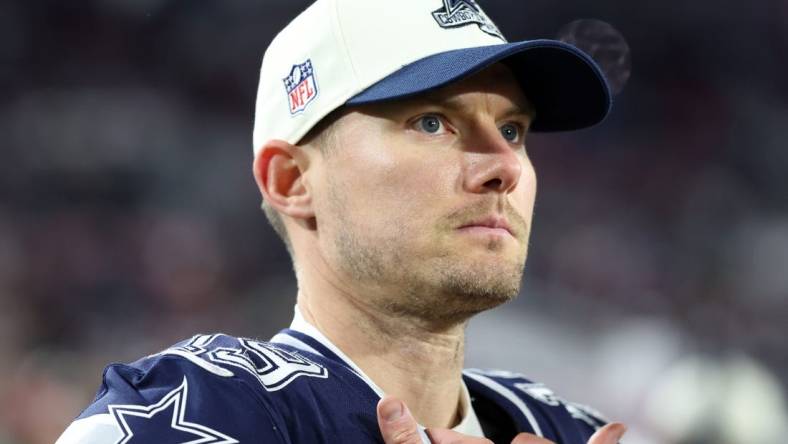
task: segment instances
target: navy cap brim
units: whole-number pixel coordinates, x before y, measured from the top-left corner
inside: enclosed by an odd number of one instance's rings
[[[612,95],[605,77],[600,68],[592,58],[574,46],[556,40],[533,40],[523,42],[459,49],[431,55],[407,65],[348,100],[346,105],[359,105],[404,98],[436,89],[474,74],[495,63],[502,62],[511,68],[526,96],[535,108],[536,114],[530,130],[545,132],[573,130],[592,126],[604,120],[612,105]]]

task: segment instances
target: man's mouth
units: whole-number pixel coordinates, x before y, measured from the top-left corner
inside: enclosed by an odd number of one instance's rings
[[[465,232],[483,234],[506,235],[516,237],[511,227],[504,216],[490,216],[476,220],[458,227],[458,230]]]

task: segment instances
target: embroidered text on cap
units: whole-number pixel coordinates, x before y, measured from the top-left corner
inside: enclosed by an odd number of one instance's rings
[[[474,0],[443,0],[444,6],[432,13],[433,16],[440,26],[446,28],[460,27],[473,24],[478,25],[482,31],[506,41],[498,28]]]

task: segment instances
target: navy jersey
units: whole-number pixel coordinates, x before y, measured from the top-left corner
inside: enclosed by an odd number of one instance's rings
[[[164,351],[129,364],[112,364],[105,369],[102,385],[93,402],[68,428],[56,444],[126,444],[337,443],[382,443],[375,410],[382,393],[357,368],[332,346],[299,331],[285,329],[268,343],[218,334],[196,336]],[[559,444],[585,444],[592,433],[605,422],[599,415],[588,408],[564,401],[543,385],[534,383],[517,374],[498,371],[466,370],[462,376],[471,396],[472,405],[486,436],[496,443],[509,443],[516,433],[523,431],[542,436]]]

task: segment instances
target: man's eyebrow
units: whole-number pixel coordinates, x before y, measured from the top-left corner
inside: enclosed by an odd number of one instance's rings
[[[436,92],[427,92],[419,102],[435,105],[454,111],[462,113],[467,111],[467,105],[464,104],[461,99],[453,96],[443,96]],[[533,106],[527,102],[522,104],[514,103],[501,114],[505,117],[521,116],[530,118],[532,121],[536,114]]]
[[[526,117],[532,120],[536,117],[536,113],[532,106],[522,107],[516,104],[514,104],[503,113],[503,117],[511,117],[515,116],[522,117]]]

